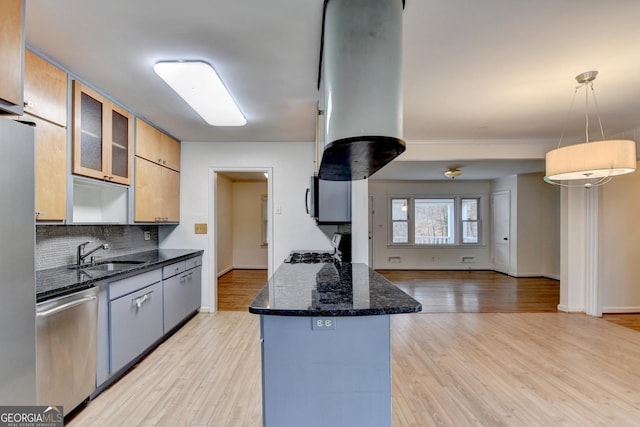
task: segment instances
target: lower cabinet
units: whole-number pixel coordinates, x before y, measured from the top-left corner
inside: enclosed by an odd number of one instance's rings
[[[111,357],[112,373],[119,370],[149,347],[163,335],[162,320],[162,287],[159,282],[131,294],[110,302],[112,339],[111,346]]]
[[[168,332],[177,325],[189,315],[199,309],[201,304],[201,256],[167,266],[163,270],[164,312],[164,331]]]
[[[202,256],[197,256],[152,270],[133,275],[119,280],[96,283],[98,290],[97,387],[93,397],[118,378],[121,373],[166,336],[190,315],[199,310],[201,303],[201,270]]]
[[[115,373],[124,367],[163,336],[163,296],[160,269],[110,283],[110,341],[110,372]]]

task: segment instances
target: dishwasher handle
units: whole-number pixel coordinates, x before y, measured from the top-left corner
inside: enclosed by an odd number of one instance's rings
[[[90,295],[61,305],[47,310],[36,312],[36,318],[39,319],[47,317],[60,312],[91,301],[97,299],[97,296],[93,295]]]

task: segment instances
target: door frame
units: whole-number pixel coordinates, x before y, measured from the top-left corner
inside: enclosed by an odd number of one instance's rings
[[[217,290],[218,286],[217,265],[217,176],[217,172],[250,172],[267,173],[267,199],[268,231],[271,238],[267,249],[268,259],[267,263],[268,267],[268,277],[271,277],[273,273],[274,246],[273,241],[274,232],[273,209],[273,167],[210,167],[208,172],[209,192],[209,206],[208,223],[211,224],[211,231],[209,234],[209,242],[208,247],[211,248],[208,255],[211,268],[210,290],[209,297],[209,312],[217,312]]]
[[[509,189],[490,193],[491,215],[491,258],[494,271],[497,271],[506,274],[510,274],[512,270],[511,261],[511,246],[512,242],[511,235],[511,193]],[[506,214],[507,222],[507,236],[508,246],[507,250],[506,271],[503,271],[496,268],[496,262],[495,262],[497,250],[497,244],[495,236],[496,230],[496,213],[494,207],[494,201],[497,196],[507,196],[507,210]]]

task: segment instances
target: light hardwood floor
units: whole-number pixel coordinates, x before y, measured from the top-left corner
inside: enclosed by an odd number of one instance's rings
[[[392,348],[393,426],[402,426],[638,426],[640,417],[640,333],[604,320],[579,314],[541,312],[531,313],[469,313],[427,312],[391,316]],[[83,408],[67,425],[74,427],[159,425],[167,426],[261,426],[261,396],[259,318],[246,310],[199,314],[115,384]],[[478,292],[479,306],[487,307],[486,299],[495,297],[491,292]],[[453,304],[454,307],[478,307],[474,304]],[[301,420],[301,427],[315,425]]]
[[[640,417],[640,333],[591,316],[556,313],[429,313],[392,315],[393,426],[637,426]],[[258,316],[232,311],[213,314],[201,313],[145,359],[122,379],[87,405],[68,425],[73,427],[158,425],[163,426],[261,426],[260,350]],[[301,427],[323,425],[301,421]]]

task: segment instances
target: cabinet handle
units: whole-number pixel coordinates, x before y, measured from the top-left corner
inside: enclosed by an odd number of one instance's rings
[[[153,293],[153,289],[143,295],[132,299],[132,301],[137,308],[138,309],[140,309],[144,303],[150,299],[150,294]]]
[[[23,104],[25,108],[26,107],[30,108],[34,107],[35,104],[34,101],[30,100],[25,100]]]
[[[162,158],[158,158],[158,163],[161,163],[162,162]]]

